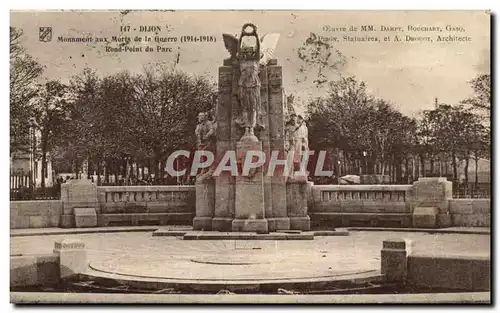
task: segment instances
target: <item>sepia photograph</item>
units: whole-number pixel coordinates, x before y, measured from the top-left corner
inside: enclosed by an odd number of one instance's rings
[[[491,12],[487,9],[466,11],[200,10],[10,10],[10,171],[10,302],[14,304],[278,304],[492,304],[491,232],[492,158],[491,125]]]

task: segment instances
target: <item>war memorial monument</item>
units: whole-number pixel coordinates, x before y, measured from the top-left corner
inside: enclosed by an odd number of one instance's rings
[[[278,57],[279,44],[285,34],[270,32],[262,36],[261,31],[271,28],[244,21],[239,28],[216,38],[227,51],[226,58],[220,58],[217,74],[216,100],[209,110],[197,111],[189,126],[196,138],[196,148],[190,151],[179,149],[167,156],[162,164],[169,176],[178,178],[194,177],[190,184],[144,184],[102,185],[86,177],[70,179],[60,185],[60,199],[10,201],[11,234],[10,265],[11,303],[355,303],[490,303],[491,276],[490,253],[490,198],[454,199],[454,185],[445,177],[421,177],[404,184],[389,183],[391,174],[362,173],[357,184],[318,183],[311,178],[333,174],[323,167],[328,158],[324,151],[315,151],[310,147],[311,129],[284,96],[284,69],[290,62]],[[178,166],[180,158],[193,160],[189,167]],[[309,158],[315,158],[315,166],[309,166]]]

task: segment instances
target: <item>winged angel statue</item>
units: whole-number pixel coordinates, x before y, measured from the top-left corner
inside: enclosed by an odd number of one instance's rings
[[[259,71],[261,67],[266,66],[274,54],[280,35],[275,33],[265,34],[260,40],[257,34],[257,29],[255,25],[248,23],[242,27],[241,35],[239,39],[232,35],[228,34],[223,34],[224,43],[231,56],[231,59],[235,60],[239,63],[240,71],[240,75],[238,83],[238,92],[240,101],[240,105],[236,123],[245,129],[245,133],[243,137],[255,137],[254,133],[254,129],[260,129],[264,128],[262,113],[260,91],[261,83],[259,77]],[[254,37],[254,45],[248,44],[249,38],[244,37]]]

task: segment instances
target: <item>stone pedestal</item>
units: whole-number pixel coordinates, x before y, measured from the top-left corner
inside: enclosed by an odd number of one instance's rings
[[[419,209],[417,213],[415,209],[417,208],[435,208],[435,210],[426,209],[425,211],[427,215],[431,214],[435,214],[435,218],[434,227],[447,227],[451,226],[451,220],[449,217],[449,200],[453,198],[452,182],[447,181],[447,179],[443,177],[431,177],[427,178],[419,178],[419,180],[413,183],[412,194],[413,192],[413,197],[412,205],[414,209],[414,216],[415,215],[423,210]],[[422,220],[420,216],[415,216],[413,217],[420,221],[418,223]],[[426,224],[430,224],[430,218],[428,215],[427,220]]]
[[[309,192],[310,194],[309,184],[308,186],[307,178],[303,176],[298,176],[296,177],[289,177],[287,184],[287,196],[286,200],[287,206],[288,216],[290,220],[290,229],[295,230],[310,230],[310,219],[307,213],[308,209],[307,207]]]
[[[60,276],[61,280],[65,280],[72,279],[78,276],[78,274],[84,273],[87,269],[87,255],[85,250],[85,246],[84,242],[78,239],[66,238],[55,242],[54,247],[53,253],[59,257],[60,263]]]
[[[63,209],[63,214],[61,217],[60,224],[62,228],[70,228],[75,227],[75,219],[74,208],[91,208],[95,209],[97,215],[100,213],[100,209],[97,197],[97,192],[96,185],[89,180],[85,178],[83,179],[75,179],[61,185],[61,198]]]
[[[199,181],[196,182],[196,215],[193,221],[193,230],[212,230],[212,219],[214,214],[215,204],[215,182],[213,178],[210,178],[205,180]]]
[[[392,239],[388,240],[383,240],[383,248],[381,251],[381,274],[385,275],[385,280],[393,282],[404,282],[406,278],[407,272],[407,258],[411,251],[412,242],[407,240],[401,239]]]
[[[81,228],[96,227],[98,223],[97,221],[97,217],[96,210],[93,208],[74,208],[75,221],[75,225],[77,228]]]
[[[244,176],[240,169],[239,174],[236,178],[235,209],[235,218],[232,222],[232,231],[250,231],[267,232],[269,227],[265,218],[264,195],[263,176],[262,167],[258,167],[250,170],[248,176]],[[237,155],[239,168],[243,170],[243,165],[248,151],[262,151],[262,143],[255,138],[244,138],[237,143]]]
[[[438,227],[438,223],[437,219],[438,213],[438,209],[435,207],[416,207],[413,212],[412,221],[414,228],[434,228]]]

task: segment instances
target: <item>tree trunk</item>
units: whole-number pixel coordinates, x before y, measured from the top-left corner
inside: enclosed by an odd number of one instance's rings
[[[48,132],[44,131],[41,138],[41,150],[42,154],[41,167],[41,188],[45,188],[46,187],[46,183],[47,163],[47,154],[48,136]]]
[[[148,158],[147,164],[149,165],[147,165],[148,171],[148,176],[147,174],[148,180],[149,181],[151,181],[152,167],[152,162],[151,158]]]
[[[434,174],[434,157],[430,158],[430,172],[431,178]]]
[[[425,177],[425,158],[422,153],[421,155],[420,153],[420,164],[421,162],[419,170],[420,174],[419,172],[419,177]]]
[[[119,185],[119,177],[120,173],[119,162],[116,158],[113,158],[113,167],[114,179],[114,183],[115,185]]]
[[[405,184],[409,184],[409,158],[406,156],[405,158],[404,165],[402,164],[404,170],[404,174],[402,175],[402,179],[401,183],[403,183],[403,179],[404,177],[404,182]]]
[[[417,176],[416,167],[417,166],[415,160],[415,156],[412,156],[412,176],[411,180],[414,181],[415,181],[417,177],[415,176]],[[409,182],[410,184],[410,181]]]
[[[87,160],[87,179],[89,179],[90,181],[91,177],[91,159],[90,156]]]
[[[403,179],[402,171],[403,163],[401,159],[397,159],[395,163],[396,164],[395,175],[395,183],[397,184],[401,184]]]
[[[104,168],[105,176],[105,183],[108,184],[110,183],[109,178],[110,174],[110,170],[111,166],[110,165],[109,158],[106,158],[105,161],[105,170]]]
[[[476,151],[474,159],[475,161],[475,181],[474,188],[477,192],[478,186],[478,166],[479,156],[477,152]]]
[[[101,160],[100,156],[97,160],[97,184],[98,186],[101,185]]]
[[[457,160],[455,151],[452,151],[452,158],[453,176],[453,180],[458,183],[458,177]]]
[[[469,178],[468,175],[469,162],[469,158],[467,155],[465,158],[465,168],[464,172],[465,176],[465,187],[467,191],[468,189]]]
[[[79,177],[79,163],[78,159],[79,158],[75,159],[75,178],[78,179]]]
[[[157,157],[155,157],[154,162],[154,173],[155,179],[154,177],[155,184],[158,184],[159,180],[159,158]]]
[[[439,177],[443,177],[442,164],[442,160],[440,156],[439,161]]]

